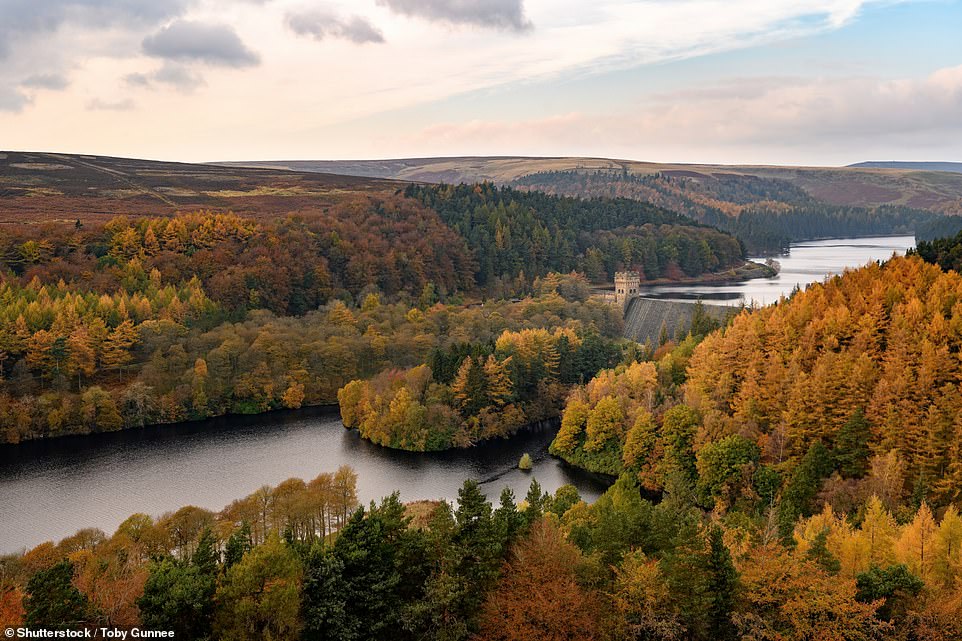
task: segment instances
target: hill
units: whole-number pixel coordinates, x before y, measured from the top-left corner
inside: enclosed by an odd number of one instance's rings
[[[412,448],[463,446],[557,414],[566,387],[615,360],[621,340],[621,311],[589,299],[590,286],[576,271],[609,283],[615,271],[635,267],[649,279],[697,278],[744,264],[744,250],[735,237],[656,206],[627,199],[580,200],[490,185],[436,186],[332,175],[49,154],[7,153],[4,157],[0,255],[0,441],[23,440],[336,402],[339,387],[383,373],[390,384],[398,368],[413,368],[422,382],[428,359],[435,368],[425,392],[450,383],[467,356],[503,359],[482,364],[513,391],[492,401],[499,408],[508,397],[516,411],[477,415],[490,399],[455,410],[434,397],[423,398],[438,433],[398,435],[384,444]],[[499,333],[528,331],[518,345],[548,341],[559,368],[541,376],[520,368],[509,347],[494,354]]]
[[[316,211],[354,195],[367,194],[391,194],[400,187],[397,183],[354,176],[338,176],[270,169],[228,168],[219,166],[94,156],[30,152],[0,152],[0,222],[27,223],[62,220],[102,221],[117,215],[169,215],[181,211],[207,210],[252,215],[278,215]]]
[[[252,164],[258,167],[286,168],[299,171],[324,171],[405,180],[454,183],[484,181],[554,194],[582,197],[623,197],[652,203],[737,235],[751,252],[777,252],[793,241],[830,237],[920,233],[926,237],[936,232],[944,215],[962,213],[962,175],[944,172],[873,168],[839,168],[665,164],[594,158],[457,157],[366,161],[289,161]]]
[[[906,169],[911,170],[940,171],[962,173],[962,163],[958,162],[908,161],[867,161],[850,165],[847,167],[858,168]]]
[[[221,165],[287,169],[308,172],[320,172],[427,182],[472,182],[485,180],[507,184],[536,173],[566,171],[590,172],[614,170],[636,176],[660,174],[671,177],[685,177],[697,180],[722,179],[733,176],[766,178],[785,181],[818,201],[833,205],[870,207],[884,205],[897,205],[925,209],[956,203],[962,196],[962,176],[946,176],[942,168],[923,168],[797,167],[754,165],[675,164],[585,157],[507,157],[464,157],[339,161],[282,161],[217,163]]]
[[[570,397],[553,451],[579,465],[613,474],[631,470],[651,489],[662,488],[677,469],[693,475],[697,458],[700,500],[707,506],[738,501],[745,491],[781,498],[781,517],[788,533],[799,514],[810,514],[822,481],[833,475],[835,480],[824,486],[820,501],[842,511],[874,492],[894,505],[908,497],[942,507],[959,500],[962,397],[958,390],[959,365],[962,277],[913,257],[903,257],[857,269],[814,285],[773,306],[740,313],[728,327],[710,334],[696,346],[690,338],[660,360],[602,373]],[[758,468],[753,474],[741,470],[714,484],[703,477],[714,456],[739,470],[742,462]],[[890,476],[884,489],[872,485],[883,474]],[[802,473],[806,490],[791,486]],[[760,484],[763,475],[771,473],[768,490]]]

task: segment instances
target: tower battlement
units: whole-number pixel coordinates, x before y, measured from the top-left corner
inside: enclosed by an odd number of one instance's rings
[[[628,271],[624,272],[616,272],[614,280],[615,288],[615,303],[624,309],[629,301],[639,293],[640,289],[640,276],[638,272],[634,271]]]

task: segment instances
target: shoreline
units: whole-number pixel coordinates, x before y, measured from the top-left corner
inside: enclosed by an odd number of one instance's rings
[[[77,439],[88,439],[92,437],[108,438],[112,436],[123,435],[146,438],[174,431],[188,431],[216,425],[228,421],[246,423],[272,416],[281,418],[302,415],[319,415],[339,414],[339,404],[328,404],[304,405],[297,409],[281,408],[251,414],[227,413],[205,418],[167,423],[157,423],[140,426],[136,426],[105,432],[69,433],[24,439],[16,443],[0,442],[0,463],[3,456],[30,448],[42,447],[46,444],[61,446]]]
[[[651,280],[642,280],[640,284],[641,288],[671,285],[675,286],[712,285],[743,282],[760,278],[771,278],[777,275],[778,271],[762,263],[752,260],[746,260],[742,265],[720,272],[713,272],[681,279],[672,279],[662,278]],[[614,283],[592,286],[592,296],[605,299],[614,295]]]

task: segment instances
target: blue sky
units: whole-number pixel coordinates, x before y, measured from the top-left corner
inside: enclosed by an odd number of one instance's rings
[[[671,162],[837,165],[868,159],[962,160],[962,0],[595,0],[365,0],[318,2],[295,0],[47,0],[0,0],[0,148],[50,150],[196,161],[224,159],[365,158],[450,155],[587,155]]]

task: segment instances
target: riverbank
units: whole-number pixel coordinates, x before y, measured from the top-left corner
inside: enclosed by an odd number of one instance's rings
[[[682,279],[659,279],[642,281],[641,286],[678,285],[700,285],[734,283],[760,278],[771,278],[778,274],[777,270],[765,264],[749,260],[742,265],[722,272],[713,272],[694,277]]]
[[[134,511],[157,515],[189,504],[216,510],[264,485],[275,485],[288,478],[310,478],[348,464],[359,473],[358,496],[363,505],[399,490],[402,501],[429,500],[455,500],[464,479],[477,480],[488,498],[495,501],[505,486],[523,498],[533,477],[549,493],[566,484],[573,484],[586,501],[594,501],[611,482],[560,461],[546,451],[557,429],[533,427],[510,438],[481,443],[471,448],[424,453],[386,449],[361,439],[356,431],[345,430],[336,412],[328,408],[308,408],[254,416],[223,417],[203,421],[70,438],[28,442],[0,452],[0,513],[16,517],[0,519],[0,555],[73,534],[82,527],[96,527],[111,532]],[[516,463],[525,452],[534,460],[532,472],[519,471]]]

